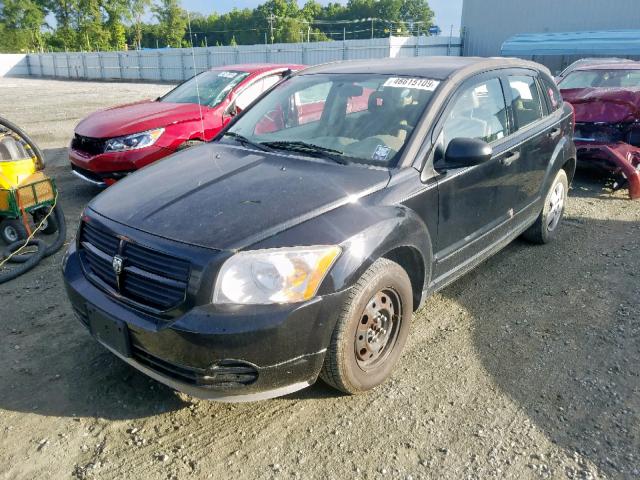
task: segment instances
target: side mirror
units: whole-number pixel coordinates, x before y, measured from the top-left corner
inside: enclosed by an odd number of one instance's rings
[[[443,167],[448,168],[460,168],[478,165],[490,160],[493,155],[493,150],[485,141],[477,139],[459,137],[451,140],[446,150]]]

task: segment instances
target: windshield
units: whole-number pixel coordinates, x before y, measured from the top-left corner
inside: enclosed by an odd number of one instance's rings
[[[163,102],[178,103],[187,103],[200,104],[204,106],[213,107],[219,104],[234,87],[250,74],[246,72],[232,71],[206,71],[194,77],[180,85],[159,100]]]
[[[279,85],[269,94],[249,109],[228,131],[229,136],[272,149],[294,151],[332,159],[342,163],[355,162],[386,167],[393,166],[440,82],[426,78],[397,77],[375,74],[309,74],[295,76]]]
[[[629,88],[640,87],[640,69],[614,69],[612,70],[584,70],[571,72],[559,85],[561,89],[592,88]]]

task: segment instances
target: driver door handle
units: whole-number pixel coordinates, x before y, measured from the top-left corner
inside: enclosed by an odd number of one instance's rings
[[[505,166],[509,166],[510,165],[515,161],[519,159],[521,155],[519,151],[512,151],[505,154],[500,161],[501,164]]]
[[[554,128],[548,133],[548,137],[553,140],[554,140],[559,137],[561,133],[561,129],[559,128]]]

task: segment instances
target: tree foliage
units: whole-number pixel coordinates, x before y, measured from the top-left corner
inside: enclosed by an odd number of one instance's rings
[[[296,0],[267,0],[253,9],[233,9],[227,13],[206,15],[185,12],[179,0],[0,0],[0,51],[7,52],[83,50],[121,50],[129,48],[181,47],[193,44],[197,46],[230,45],[351,39],[424,33],[432,23],[433,14],[426,0],[348,0],[346,4],[331,2],[325,5],[316,0],[307,0],[301,8]]]

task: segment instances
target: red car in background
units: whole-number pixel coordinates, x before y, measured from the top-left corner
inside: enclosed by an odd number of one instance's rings
[[[82,120],[77,126],[69,150],[69,156],[73,173],[84,180],[99,186],[107,186],[134,171],[184,148],[213,139],[237,113],[245,109],[264,92],[277,83],[289,72],[303,69],[303,65],[273,64],[247,64],[218,67],[198,74],[157,99],[119,106],[93,113]]]
[[[575,69],[559,82],[559,88],[564,99],[573,105],[575,112],[575,132],[574,136],[579,164],[602,168],[619,177],[613,188],[628,188],[630,199],[640,199],[640,62],[617,62],[612,63],[588,64]]]

